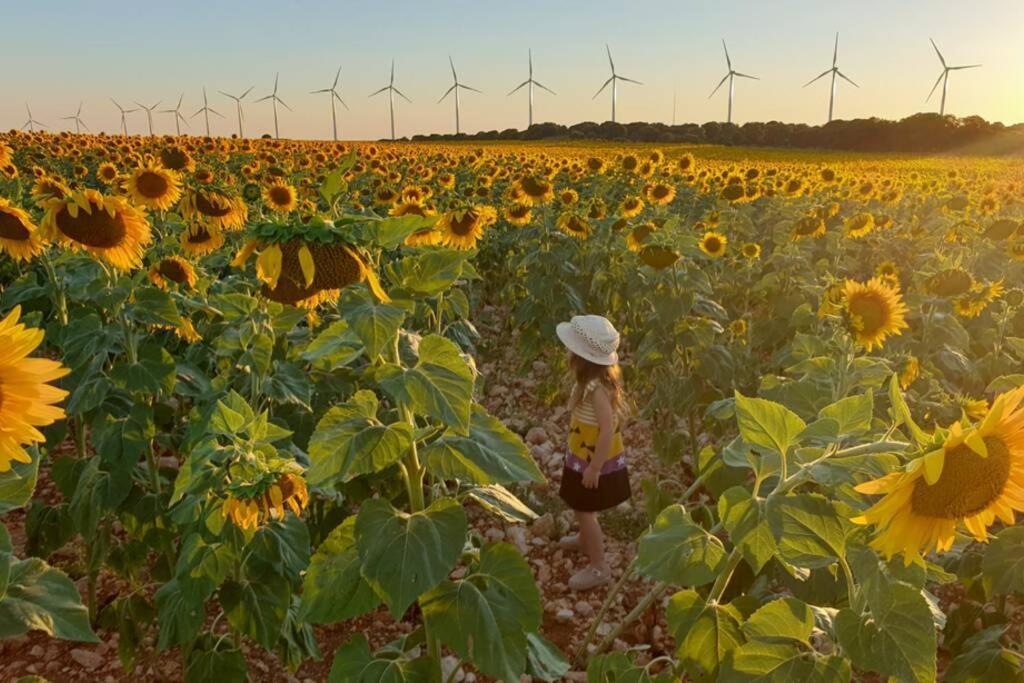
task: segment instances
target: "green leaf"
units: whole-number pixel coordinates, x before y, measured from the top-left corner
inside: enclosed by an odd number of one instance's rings
[[[397,510],[386,500],[376,499],[361,504],[355,523],[355,536],[360,559],[362,575],[389,607],[396,619],[424,592],[436,586],[445,579],[459,557],[465,541],[466,517],[462,508],[455,500],[439,499],[422,512],[410,514]]]
[[[471,369],[454,343],[438,335],[428,335],[421,340],[419,346],[419,361],[414,368],[407,370],[393,365],[384,368],[380,380],[381,387],[395,399],[421,413],[440,421],[459,434],[466,435],[469,429],[474,378]]]
[[[867,614],[860,615],[849,609],[841,609],[836,617],[835,628],[837,639],[855,665],[862,669],[907,681],[930,682],[936,679],[936,633],[931,610],[920,590],[901,583],[893,583],[887,602]]]
[[[362,634],[358,634],[335,651],[333,663],[328,679],[329,683],[440,683],[438,673],[439,667],[437,662],[426,657],[410,660],[403,656],[398,657],[378,658],[371,652],[366,637]]]
[[[316,624],[344,621],[360,616],[372,610],[380,603],[380,599],[361,575],[359,556],[355,544],[355,516],[350,516],[332,531],[312,556],[304,581],[300,612],[300,619]]]
[[[711,678],[729,652],[745,641],[741,630],[742,614],[731,604],[708,603],[705,598],[690,588],[677,592],[670,598],[666,614],[667,623],[677,643],[677,656],[684,667],[692,674],[702,674]]]
[[[537,633],[528,633],[527,638],[528,649],[527,654],[527,668],[526,673],[535,679],[546,681],[559,681],[571,669],[570,664],[558,647]]]
[[[344,180],[344,176],[352,167],[356,161],[356,152],[353,150],[346,158],[341,161],[338,167],[326,174],[319,188],[319,192],[321,196],[328,205],[333,204],[335,198],[347,188],[347,184]]]
[[[870,429],[873,416],[874,404],[874,397],[873,392],[869,390],[863,394],[844,398],[822,409],[819,413],[820,418],[833,420],[837,423],[838,437],[843,438],[854,437],[865,433]]]
[[[185,683],[206,683],[213,681],[220,683],[244,683],[247,679],[248,672],[244,654],[239,650],[229,645],[229,641],[220,643],[209,636],[201,640],[200,645],[188,653],[185,675]]]
[[[393,249],[401,246],[407,236],[417,231],[431,227],[437,222],[437,216],[420,216],[412,214],[401,216],[396,216],[385,218],[372,224],[374,245],[384,249]]]
[[[174,301],[168,292],[154,286],[141,286],[134,289],[134,297],[131,307],[131,318],[142,325],[151,325],[177,327],[181,320],[181,315]]]
[[[738,427],[741,435],[747,443],[777,452],[784,455],[795,442],[796,438],[806,426],[802,419],[783,405],[764,399],[746,397],[736,392],[736,412]]]
[[[508,429],[497,419],[491,416],[481,406],[473,406],[469,434],[465,437],[447,433],[424,449],[423,454],[428,469],[439,479],[454,479],[478,485],[499,484],[524,481],[544,481],[544,477],[520,437]]]
[[[247,546],[242,555],[248,555],[244,565],[254,574],[275,573],[283,575],[294,581],[298,579],[301,572],[306,569],[310,561],[310,541],[309,532],[305,521],[289,513],[284,519],[261,526]]]
[[[752,641],[741,646],[733,652],[727,669],[718,680],[724,683],[742,682],[785,683],[796,681],[803,683],[846,683],[852,679],[849,662],[841,656],[819,656],[812,652],[801,651],[787,644]]]
[[[325,487],[338,482],[347,482],[359,476],[378,472],[395,463],[410,449],[413,438],[411,426],[406,421],[383,426],[377,419],[378,400],[371,390],[360,390],[347,403],[331,408],[318,423],[309,443],[310,468],[307,474],[310,485]]]
[[[368,291],[360,289],[346,289],[339,304],[339,310],[352,331],[364,345],[368,359],[374,360],[387,348],[391,345],[406,316],[406,309],[394,303],[380,303]]]
[[[985,576],[992,581],[992,591],[999,594],[1024,593],[1024,527],[1014,526],[1001,530],[984,552],[983,568]]]
[[[317,335],[309,344],[301,354],[302,358],[311,362],[322,362],[328,372],[348,365],[359,357],[363,350],[363,345],[359,338],[350,328],[346,320],[338,320],[331,324]]]
[[[989,681],[1020,681],[1022,677],[1021,658],[1020,654],[1002,646],[1001,639],[1006,630],[1006,626],[996,625],[978,632],[965,641],[961,653],[950,664],[945,672],[944,679],[945,683],[985,683]]]
[[[455,582],[446,580],[422,597],[421,606],[426,625],[447,645],[462,657],[471,661],[483,673],[505,681],[517,681],[526,668],[528,646],[525,632],[539,629],[541,618],[540,597],[529,566],[513,545],[502,543],[483,547],[478,570],[466,578]]]
[[[843,525],[833,505],[825,497],[818,494],[799,494],[795,495],[772,496],[767,499],[766,514],[782,558],[794,565],[811,569],[828,566],[844,555],[845,535]]]
[[[784,642],[796,641],[810,646],[809,638],[814,626],[814,617],[812,611],[803,601],[793,598],[780,598],[764,605],[751,615],[742,628],[748,638],[769,642],[779,641]]]
[[[764,513],[764,501],[756,498],[745,487],[737,486],[725,491],[718,499],[718,508],[719,516],[734,545],[739,548],[745,560],[755,572],[759,573],[764,566],[777,552],[776,542]]]
[[[910,433],[911,437],[920,447],[929,443],[931,439],[917,424],[912,418],[909,407],[903,397],[899,384],[898,374],[894,373],[889,381],[889,396],[892,412],[892,416],[897,426],[905,424]]]
[[[293,404],[311,411],[310,404],[313,393],[313,387],[304,368],[296,363],[284,361],[276,361],[273,366],[273,370],[262,387],[267,396],[279,404]]]
[[[726,560],[726,553],[721,541],[693,522],[682,505],[677,504],[668,507],[660,513],[652,528],[640,538],[636,563],[637,570],[643,575],[658,580],[681,585],[699,586],[710,583],[716,579]]]
[[[466,495],[481,504],[485,508],[508,522],[515,523],[526,523],[535,519],[539,516],[517,497],[501,485],[490,485],[472,488]]]
[[[269,649],[274,646],[281,634],[281,628],[287,614],[291,596],[291,589],[287,578],[272,574],[263,574],[258,580],[238,582],[230,580],[222,585],[219,592],[219,598],[229,622],[235,630],[249,637]]]
[[[401,259],[395,268],[397,272],[396,280],[401,287],[417,294],[428,296],[434,296],[448,289],[457,280],[463,276],[470,254],[465,251],[433,249]]]
[[[12,462],[10,471],[0,473],[0,514],[24,506],[31,498],[36,486],[40,459],[38,452],[34,447],[26,450],[31,458],[29,463]]]
[[[74,584],[67,575],[38,558],[10,562],[6,592],[0,602],[0,639],[20,636],[31,630],[39,630],[55,638],[88,642],[100,642],[89,623],[89,615]]]
[[[208,578],[194,579],[183,577],[176,577],[162,586],[155,594],[155,603],[158,611],[159,631],[158,649],[165,650],[176,645],[186,645],[193,642],[205,620],[205,602],[212,594],[215,586]]]

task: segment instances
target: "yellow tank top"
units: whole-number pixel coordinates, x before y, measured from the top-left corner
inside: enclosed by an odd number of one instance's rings
[[[595,379],[585,387],[578,400],[573,405],[568,444],[570,453],[582,461],[589,461],[594,455],[600,430],[595,410],[593,404],[593,391],[598,387],[598,383]],[[617,418],[614,424],[614,434],[606,462],[610,462],[625,452]]]

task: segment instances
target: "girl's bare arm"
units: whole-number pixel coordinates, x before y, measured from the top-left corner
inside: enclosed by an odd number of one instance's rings
[[[598,470],[608,461],[614,433],[614,412],[608,395],[603,387],[597,387],[592,394],[594,408],[598,422],[599,432],[594,457],[591,462]]]

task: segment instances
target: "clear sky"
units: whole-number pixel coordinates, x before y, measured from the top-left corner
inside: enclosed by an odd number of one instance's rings
[[[862,87],[840,83],[836,118],[876,117],[897,118],[938,107],[938,92],[928,104],[924,101],[941,68],[927,38],[934,37],[950,64],[982,63],[984,68],[952,73],[946,112],[1012,123],[1024,122],[1024,3],[1020,0],[733,0],[729,2],[685,0],[473,1],[264,1],[175,0],[166,2],[0,0],[3,28],[0,49],[0,130],[23,125],[27,100],[35,116],[52,129],[72,124],[62,120],[84,100],[82,118],[92,130],[116,131],[119,117],[109,98],[174,106],[182,92],[188,117],[201,106],[201,87],[207,84],[212,106],[226,116],[212,121],[213,134],[230,134],[235,128],[233,104],[216,91],[240,92],[255,84],[251,99],[269,93],[280,70],[280,96],[294,111],[281,110],[281,137],[330,137],[328,98],[308,91],[329,86],[339,64],[342,68],[340,90],[351,111],[339,108],[339,135],[352,140],[387,136],[387,96],[367,97],[387,82],[390,60],[396,58],[396,84],[414,103],[397,103],[397,135],[454,131],[453,104],[437,102],[451,82],[447,55],[454,57],[461,81],[485,92],[462,95],[463,132],[526,126],[526,89],[510,97],[505,95],[527,76],[527,48],[533,48],[536,79],[559,94],[536,93],[535,120],[567,124],[610,118],[610,94],[591,98],[609,74],[603,45],[610,44],[619,73],[645,83],[620,85],[618,119],[671,122],[673,91],[677,91],[677,122],[725,120],[725,87],[709,100],[708,95],[726,71],[720,40],[725,37],[736,69],[762,77],[760,81],[737,80],[734,121],[769,120],[820,123],[827,117],[828,78],[802,89],[803,83],[830,67],[834,32],[840,31],[839,67]],[[247,135],[273,130],[270,102],[247,106]],[[172,115],[157,114],[157,132],[174,132]],[[146,118],[142,112],[129,119],[131,130],[142,133]],[[202,117],[196,117],[188,132],[202,133]]]

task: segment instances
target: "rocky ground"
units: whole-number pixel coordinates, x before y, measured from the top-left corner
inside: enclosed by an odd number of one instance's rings
[[[516,491],[541,516],[529,526],[506,524],[479,508],[469,510],[472,526],[487,540],[505,540],[517,546],[533,567],[544,605],[543,635],[569,653],[576,651],[608,593],[608,585],[580,595],[568,589],[567,578],[587,564],[582,556],[558,548],[557,539],[571,530],[572,514],[557,495],[569,417],[557,398],[550,405],[540,398],[561,381],[542,359],[522,368],[512,333],[499,327],[502,316],[492,309],[485,309],[476,321],[483,337],[477,361],[484,380],[483,404],[523,437],[549,482]],[[51,681],[81,681],[109,683],[117,681],[177,681],[183,678],[179,651],[158,652],[151,636],[142,643],[137,665],[132,673],[123,670],[118,658],[118,633],[100,628],[100,643],[93,645],[54,640],[38,632],[0,642],[0,681],[14,681],[23,676],[40,675]],[[356,633],[364,633],[376,647],[414,629],[415,614],[407,614],[404,621],[396,622],[383,609],[348,624],[317,627],[316,635],[324,660],[306,663],[291,675],[276,656],[260,647],[243,644],[252,681],[318,682],[327,680],[334,650]],[[640,504],[641,480],[653,474],[656,465],[650,446],[650,428],[643,421],[632,421],[624,432],[635,499],[601,515],[607,538],[607,554],[616,580],[635,553],[635,539],[647,523]],[[644,657],[654,658],[672,648],[664,621],[664,601],[660,601],[614,640],[613,648],[648,645]],[[621,590],[597,631],[598,641],[611,632],[651,587],[650,582],[634,578]],[[84,553],[80,544],[70,544],[49,559],[60,567],[80,567]],[[105,604],[127,588],[117,577],[103,573],[99,586],[99,604]],[[24,546],[24,513],[16,510],[5,518],[19,555]],[[43,470],[37,495],[44,500],[59,501],[60,494]],[[488,680],[467,668],[459,668],[453,680],[470,682]],[[443,662],[449,673],[458,660],[449,656]],[[570,672],[569,679],[586,680],[582,671]],[[82,578],[78,589],[84,594],[87,586]]]

